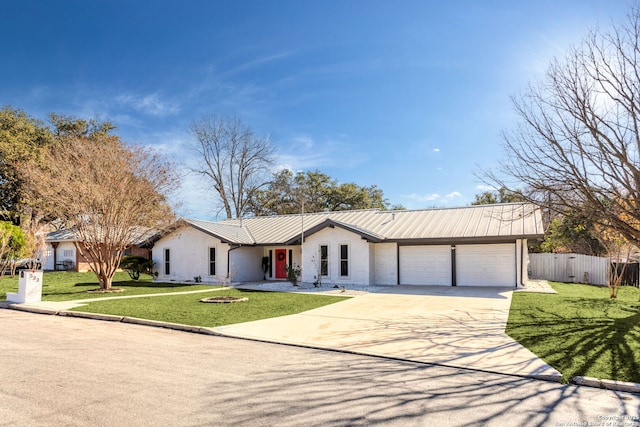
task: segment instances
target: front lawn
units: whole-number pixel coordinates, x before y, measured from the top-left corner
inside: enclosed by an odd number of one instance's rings
[[[152,282],[150,276],[144,275],[137,281],[131,280],[126,272],[117,272],[113,280],[113,287],[126,289],[121,293],[106,294],[94,293],[86,293],[87,290],[97,289],[99,285],[95,274],[88,272],[81,273],[77,272],[45,272],[43,278],[42,301],[63,301],[111,296],[122,296],[172,292],[206,289],[212,288],[206,285],[188,285],[173,283]],[[18,292],[18,276],[13,278],[5,276],[0,281],[0,301],[5,300],[7,292]]]
[[[74,309],[76,311],[109,314],[155,320],[197,326],[214,327],[299,313],[343,300],[349,298],[332,296],[307,294],[298,294],[275,292],[244,291],[233,289],[229,290],[207,293],[101,301],[93,302],[85,306]],[[222,304],[202,303],[198,300],[213,295],[227,295],[248,297],[248,301],[244,302]]]
[[[191,325],[212,327],[287,315],[298,313],[347,299],[348,297],[270,292],[255,292],[235,290],[216,291],[219,287],[205,285],[152,282],[149,276],[144,276],[138,281],[131,280],[126,272],[117,272],[113,282],[113,287],[126,289],[121,293],[103,294],[85,292],[99,287],[96,276],[92,273],[60,272],[45,272],[43,279],[43,301],[64,301],[85,299],[175,292],[210,289],[211,292],[181,295],[97,301],[76,309],[78,311],[110,314]],[[241,295],[249,298],[248,302],[225,304],[200,303],[199,299],[216,295]],[[18,292],[18,278],[4,277],[0,282],[0,302],[6,298],[6,292]]]
[[[514,293],[506,332],[515,339],[562,373],[565,379],[580,375],[598,378],[640,383],[640,333],[639,290],[632,287],[622,287],[617,299],[609,299],[609,289],[594,286],[575,284],[550,283],[559,294]]]

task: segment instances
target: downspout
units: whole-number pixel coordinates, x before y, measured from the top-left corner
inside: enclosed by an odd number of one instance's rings
[[[520,286],[524,287],[524,244],[525,240],[521,238],[520,249]],[[516,287],[518,287],[518,284],[516,284]]]
[[[525,264],[525,254],[529,260],[528,247],[528,241],[524,236],[521,241],[521,286],[525,288],[525,276],[528,280],[528,264],[529,263]]]
[[[525,250],[527,243],[527,239],[523,237],[516,240],[516,256],[519,250],[520,254],[519,260],[515,261],[520,264],[519,275],[517,274],[515,287],[524,287],[525,268],[524,263]],[[518,267],[516,264],[516,268]]]

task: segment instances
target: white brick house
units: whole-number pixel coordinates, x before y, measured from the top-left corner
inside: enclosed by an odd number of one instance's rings
[[[473,286],[519,286],[526,280],[528,259],[527,240],[541,238],[543,234],[541,211],[529,203],[508,204],[472,206],[459,208],[397,211],[363,210],[247,218],[214,222],[184,219],[179,221],[174,229],[159,236],[154,240],[152,254],[159,280],[187,281],[199,277],[203,282],[216,283],[230,277],[233,282],[269,280],[286,280],[285,266],[293,264],[302,268],[301,282],[315,282],[319,277],[323,284],[347,285],[351,284]]]

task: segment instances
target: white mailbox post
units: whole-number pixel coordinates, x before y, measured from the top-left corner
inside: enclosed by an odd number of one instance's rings
[[[6,300],[10,302],[21,303],[27,303],[40,302],[42,294],[42,285],[43,273],[42,271],[28,270],[21,270],[19,274],[19,288],[18,293],[14,293],[6,292]]]

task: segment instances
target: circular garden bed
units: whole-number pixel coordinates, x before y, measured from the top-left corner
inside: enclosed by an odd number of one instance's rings
[[[248,298],[244,297],[226,296],[217,296],[213,297],[209,297],[201,299],[200,298],[200,302],[207,303],[230,303],[243,302],[248,301]]]

